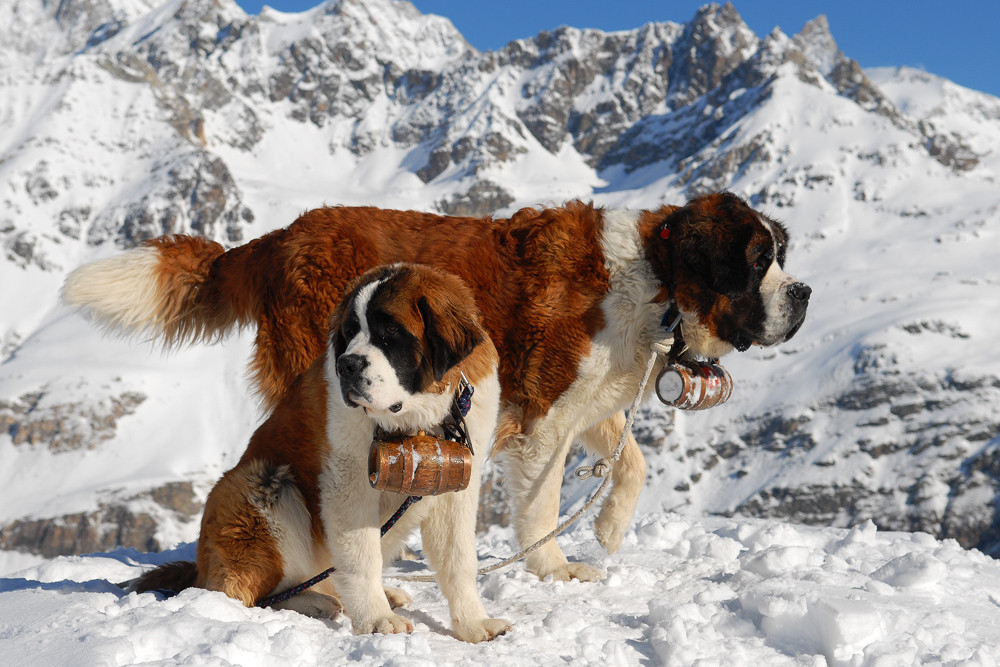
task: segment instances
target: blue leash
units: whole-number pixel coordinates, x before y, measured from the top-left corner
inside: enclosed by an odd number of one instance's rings
[[[312,578],[280,593],[263,598],[256,603],[256,607],[266,607],[289,599],[331,576],[336,568],[331,567]],[[408,496],[397,510],[380,529],[380,537],[384,536],[399,520],[410,506],[421,499],[421,496]]]
[[[336,567],[331,567],[308,580],[279,593],[260,599],[255,606],[263,608],[290,599],[331,576],[335,571]],[[461,436],[465,438],[464,418],[471,409],[471,400],[475,389],[462,373],[461,377],[460,388],[455,400],[460,419],[456,419],[456,428]],[[422,496],[408,496],[397,510],[383,525],[380,530],[380,538],[384,536],[400,519],[409,507],[422,498]],[[167,598],[177,595],[177,591],[162,589],[157,589],[151,592],[159,593]],[[471,449],[471,443],[467,442],[467,446]]]
[[[336,568],[331,567],[312,578],[280,593],[263,598],[256,603],[256,607],[267,607],[286,600],[297,595],[332,575]],[[467,415],[471,408],[471,402],[474,388],[465,377],[463,372],[461,376],[460,388],[455,400],[461,420]],[[421,499],[421,496],[408,496],[397,510],[380,529],[380,538],[384,536],[399,520],[410,506]],[[464,437],[464,423],[457,419],[456,426]],[[467,443],[467,446],[471,448],[471,443]]]

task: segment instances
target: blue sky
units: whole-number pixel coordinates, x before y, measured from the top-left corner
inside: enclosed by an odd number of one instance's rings
[[[1000,53],[997,34],[1000,23],[1000,0],[870,0],[866,2],[855,0],[736,0],[732,2],[745,21],[761,38],[777,25],[789,36],[799,31],[806,22],[820,14],[827,14],[832,34],[842,51],[865,67],[909,65],[943,76],[965,86],[1000,96]],[[473,46],[481,50],[496,49],[514,39],[532,36],[541,31],[564,25],[612,30],[631,29],[651,21],[687,22],[706,1],[688,0],[504,0],[410,0],[422,12],[446,16]],[[286,12],[302,11],[321,3],[317,0],[236,0],[249,13],[258,13],[263,3]]]

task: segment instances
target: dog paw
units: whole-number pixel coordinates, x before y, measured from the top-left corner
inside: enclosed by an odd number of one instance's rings
[[[593,567],[584,563],[567,563],[548,571],[535,573],[541,580],[551,575],[554,581],[569,581],[573,579],[586,582],[591,582],[604,579],[604,574],[600,571]]]
[[[598,541],[607,551],[610,554],[616,553],[621,546],[623,541],[627,526],[611,517],[606,516],[602,513],[594,522],[594,532]]]
[[[307,614],[317,618],[322,618],[335,619],[342,612],[343,607],[339,599],[332,596],[316,594],[318,596],[312,600],[312,605],[315,613]]]
[[[370,621],[353,622],[352,625],[354,634],[357,635],[377,633],[384,634],[407,633],[412,632],[413,626],[409,620],[401,616],[394,614],[390,614]]]
[[[405,591],[401,589],[388,587],[384,587],[384,592],[391,609],[396,609],[412,602],[412,597]]]
[[[344,609],[339,599],[333,596],[313,591],[304,591],[304,592],[287,600],[271,605],[273,609],[289,609],[313,618],[325,619],[335,619]]]
[[[507,632],[511,629],[511,624],[506,619],[499,619],[487,618],[464,624],[455,624],[455,632],[459,639],[467,642],[474,643],[489,641]]]

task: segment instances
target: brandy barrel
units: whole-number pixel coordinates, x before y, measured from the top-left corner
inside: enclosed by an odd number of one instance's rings
[[[658,376],[656,382],[657,397],[665,404],[684,410],[702,410],[721,404],[728,400],[732,392],[732,379],[728,372],[718,364],[704,363],[693,367],[679,363],[670,363],[665,366]]]
[[[372,444],[369,457],[369,480],[373,489],[410,495],[429,496],[466,489],[471,477],[472,464],[471,453],[467,447],[457,442],[436,437],[421,431],[416,435],[401,435],[375,439]]]

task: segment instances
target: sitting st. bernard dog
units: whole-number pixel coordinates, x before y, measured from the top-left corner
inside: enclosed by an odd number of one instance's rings
[[[197,548],[197,562],[169,563],[143,575],[131,588],[137,591],[197,587],[221,591],[251,607],[334,566],[333,576],[292,597],[271,605],[318,617],[335,617],[342,607],[356,633],[411,631],[412,623],[390,610],[410,599],[401,591],[382,588],[382,564],[400,551],[404,538],[419,525],[422,545],[450,607],[454,631],[461,640],[476,642],[491,639],[510,628],[507,620],[488,618],[476,586],[475,524],[481,459],[490,447],[497,420],[500,393],[496,351],[481,324],[471,291],[456,277],[430,267],[398,264],[374,269],[355,282],[331,319],[329,342],[305,372],[289,384],[271,415],[254,433],[240,461],[220,479],[207,498]],[[423,498],[409,506],[380,542],[380,526],[408,497],[371,488],[368,475],[369,453],[376,427],[390,433],[434,432],[453,415],[452,407],[463,376],[475,388],[464,426],[472,446],[471,475],[466,489]]]
[[[198,236],[158,237],[118,256],[80,267],[66,280],[64,301],[87,311],[112,332],[147,334],[168,344],[212,340],[242,325],[257,327],[251,373],[267,406],[274,406],[325,346],[326,322],[349,281],[375,265],[403,261],[430,264],[455,273],[471,287],[498,353],[502,403],[497,439],[514,505],[514,526],[521,545],[530,545],[557,526],[565,457],[574,439],[604,458],[615,451],[628,406],[640,382],[654,337],[668,311],[680,314],[674,354],[710,359],[755,345],[773,345],[789,339],[803,322],[811,289],[783,271],[788,239],[785,228],[728,192],[697,197],[684,206],[665,206],[655,210],[604,210],[578,201],[556,208],[518,210],[510,219],[473,219],[373,208],[327,207],[305,213],[291,225],[230,250]],[[612,553],[620,546],[645,478],[645,461],[631,437],[612,469],[613,485],[594,524],[597,539]],[[529,555],[528,568],[540,577],[596,579],[601,573],[585,563],[569,563],[553,539]]]

